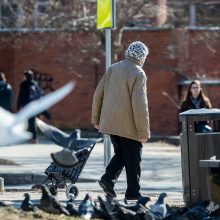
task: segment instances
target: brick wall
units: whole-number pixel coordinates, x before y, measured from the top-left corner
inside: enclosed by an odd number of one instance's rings
[[[15,96],[15,103],[18,92],[20,82],[23,78],[23,69],[32,68],[44,75],[46,74],[54,80],[49,83],[52,89],[56,89],[70,80],[75,80],[78,84],[73,92],[61,102],[50,109],[54,119],[55,124],[61,127],[72,128],[78,127],[83,128],[88,127],[90,123],[91,106],[94,90],[98,80],[100,79],[105,69],[104,56],[103,50],[98,46],[99,41],[96,35],[92,33],[82,32],[51,32],[47,33],[32,33],[20,34],[13,38],[8,34],[1,34],[0,43],[0,69],[6,72],[8,80],[13,85]],[[148,45],[150,52],[144,68],[148,77],[148,92],[151,126],[151,130],[153,134],[170,135],[178,134],[178,110],[177,106],[180,102],[180,98],[178,94],[178,81],[182,79],[184,74],[191,79],[206,77],[207,78],[220,78],[219,68],[220,66],[219,58],[220,56],[219,31],[201,31],[177,29],[159,30],[137,31],[126,31],[123,36],[124,49],[131,42],[135,40],[140,40]],[[220,107],[220,86],[213,87],[205,87],[214,107]],[[101,62],[97,66],[94,62],[93,58],[97,58]],[[180,92],[181,97],[186,88],[182,88]],[[41,85],[45,85],[45,80],[41,80]],[[46,93],[51,90],[46,86]],[[123,57],[122,53],[119,57]]]

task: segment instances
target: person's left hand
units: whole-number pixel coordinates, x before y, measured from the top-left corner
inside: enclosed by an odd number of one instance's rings
[[[98,130],[99,130],[99,125],[97,124],[93,126]]]
[[[139,139],[139,142],[144,143],[148,142],[147,141],[147,139]]]

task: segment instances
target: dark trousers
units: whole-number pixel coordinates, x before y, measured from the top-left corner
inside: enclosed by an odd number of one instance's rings
[[[35,121],[35,117],[33,117],[29,119],[28,122],[28,131],[32,133],[32,139],[36,139],[37,137],[36,126]]]
[[[140,182],[141,169],[140,165],[141,163],[142,143],[138,142],[138,141],[114,135],[110,135],[110,137],[114,147],[114,153],[115,153],[110,162],[106,168],[105,174],[100,178],[109,182],[114,186],[123,168],[125,167],[126,174],[127,178],[127,188],[126,192],[125,197],[135,197],[140,195],[140,189],[139,180]]]

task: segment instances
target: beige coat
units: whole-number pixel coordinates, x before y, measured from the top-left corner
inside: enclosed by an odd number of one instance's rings
[[[106,134],[116,135],[136,140],[143,139],[148,139],[150,136],[149,120],[148,103],[146,91],[146,82],[147,78],[143,70],[136,60],[128,57],[126,59],[120,62],[113,64],[104,75],[97,87],[94,95],[92,109],[92,115],[91,120],[92,124],[96,124],[100,126],[100,131]]]

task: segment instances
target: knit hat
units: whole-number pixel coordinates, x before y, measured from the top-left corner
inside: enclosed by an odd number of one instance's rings
[[[136,60],[140,61],[146,58],[146,57],[149,53],[149,51],[146,45],[139,41],[134,41],[136,42],[131,43],[125,53],[125,55],[136,59]]]

